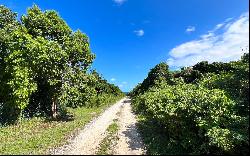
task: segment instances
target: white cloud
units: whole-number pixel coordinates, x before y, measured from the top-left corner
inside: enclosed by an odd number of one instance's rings
[[[113,82],[117,80],[115,78],[111,78],[111,79],[109,80]]]
[[[113,3],[114,1],[117,5],[121,5],[124,4],[127,0],[113,0]]]
[[[117,86],[120,88],[123,88],[124,86],[125,85],[121,84]]]
[[[188,26],[188,29],[187,27],[186,32],[190,33],[191,32],[195,31],[195,27],[193,26]]]
[[[134,33],[138,36],[140,37],[144,35],[144,30],[140,29],[142,30],[135,30]]]
[[[231,18],[230,20],[226,19],[223,23],[216,25],[213,30],[207,32],[207,34],[201,35],[199,39],[190,41],[182,44],[172,49],[169,53],[171,57],[167,61],[167,63],[174,68],[175,67],[190,66],[205,60],[211,62],[219,61],[226,62],[240,59],[240,58],[244,52],[241,49],[249,45],[249,17],[248,12],[243,14],[239,18],[232,20]]]
[[[230,17],[232,18],[228,18],[224,21],[227,22],[228,22],[232,20],[234,18]]]
[[[215,31],[221,28],[224,24],[225,23],[219,23],[221,24],[217,24],[214,30]]]
[[[123,81],[122,84],[126,85],[128,83],[125,81]]]

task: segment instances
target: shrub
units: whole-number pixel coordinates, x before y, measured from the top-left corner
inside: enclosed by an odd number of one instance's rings
[[[208,89],[197,85],[189,84],[182,84],[180,83],[173,86],[167,86],[160,88],[154,87],[150,89],[145,93],[133,99],[133,108],[139,113],[143,113],[146,117],[155,119],[165,129],[169,138],[176,140],[188,153],[199,154],[215,154],[228,153],[232,154],[237,153],[236,148],[240,147],[241,144],[247,145],[248,141],[246,132],[248,126],[235,128],[234,125],[244,125],[240,122],[246,123],[247,118],[235,115],[234,110],[235,102],[228,98],[223,90],[215,89]]]

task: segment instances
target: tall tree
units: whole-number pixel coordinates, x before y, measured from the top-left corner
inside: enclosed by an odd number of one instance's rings
[[[89,41],[87,36],[79,31],[73,32],[62,18],[54,11],[47,11],[43,12],[35,5],[27,10],[27,15],[22,15],[20,24],[16,19],[16,14],[11,12],[10,10],[2,6],[0,9],[1,16],[0,20],[1,32],[1,52],[0,56],[1,62],[0,70],[6,72],[8,77],[1,75],[1,86],[6,86],[6,91],[1,91],[1,95],[5,101],[1,101],[2,105],[13,105],[8,107],[16,110],[19,115],[29,104],[35,109],[39,107],[47,114],[51,114],[55,118],[57,115],[58,99],[62,93],[63,84],[66,84],[65,77],[69,74],[73,74],[75,76],[81,72],[85,73],[93,61],[95,57],[92,53],[89,47]],[[19,25],[15,27],[12,25]]]

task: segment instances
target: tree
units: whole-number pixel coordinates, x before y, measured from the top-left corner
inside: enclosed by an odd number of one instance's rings
[[[152,68],[148,74],[147,78],[145,78],[143,82],[136,87],[130,94],[133,95],[140,92],[142,93],[146,91],[151,87],[155,85],[159,85],[163,82],[165,82],[169,84],[170,84],[174,83],[172,81],[173,76],[170,72],[169,70],[169,66],[166,63],[162,62],[158,64],[153,68]]]
[[[13,93],[12,89],[9,84],[8,85],[10,79],[12,78],[11,74],[8,70],[9,67],[7,62],[8,58],[12,52],[9,47],[11,46],[9,44],[11,40],[11,34],[20,26],[16,19],[17,15],[18,14],[14,13],[9,9],[2,5],[0,5],[0,117],[1,121],[5,121],[9,117],[10,120],[16,120],[16,115],[19,114],[18,107],[17,105],[13,104],[14,98],[12,93]],[[12,114],[12,116],[8,116],[8,113]]]
[[[1,5],[0,10],[1,18],[0,16],[1,38],[0,42],[1,46],[0,60],[1,59],[0,69],[2,73],[0,77],[0,86],[5,90],[0,90],[1,104],[3,109],[9,109],[17,113],[9,113],[10,115],[19,117],[25,109],[30,111],[39,109],[41,111],[56,118],[59,105],[58,101],[63,93],[63,86],[67,83],[66,79],[70,73],[72,75],[70,81],[79,75],[86,72],[93,61],[95,57],[92,53],[89,47],[89,41],[87,36],[79,31],[73,32],[66,23],[55,11],[48,11],[42,12],[35,4],[33,7],[28,9],[27,14],[21,17],[21,22],[16,21],[16,14]],[[70,87],[74,86],[70,83]],[[9,118],[7,115],[5,118]]]

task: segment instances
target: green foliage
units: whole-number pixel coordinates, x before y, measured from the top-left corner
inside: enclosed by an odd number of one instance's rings
[[[4,6],[0,6],[0,96],[0,115],[1,123],[14,121],[23,115],[28,116],[40,115],[51,116],[56,116],[58,111],[62,110],[67,106],[73,107],[86,106],[95,106],[99,98],[99,95],[106,94],[120,97],[122,94],[118,87],[107,83],[107,81],[91,73],[87,73],[96,55],[91,52],[88,37],[80,31],[73,32],[63,19],[53,10],[42,11],[35,5],[27,10],[27,14],[22,16],[20,22],[16,18],[16,14]],[[95,90],[101,85],[102,86],[100,91]]]
[[[231,68],[230,64],[221,62],[214,62],[210,64],[206,61],[201,61],[203,62],[198,63],[192,67],[194,68],[192,69],[200,71],[202,73],[219,73],[224,71],[228,71],[232,70],[232,66]]]
[[[141,125],[145,139],[151,139],[150,134],[145,134],[145,127],[154,125],[156,128],[161,129],[162,137],[153,133],[151,134],[160,139],[164,138],[166,143],[162,144],[161,141],[152,141],[155,143],[159,142],[158,148],[148,144],[149,151],[153,153],[162,153],[156,150],[165,148],[169,149],[176,145],[180,151],[176,150],[170,152],[164,151],[171,154],[179,154],[183,153],[190,154],[241,154],[245,155],[249,153],[249,76],[248,54],[244,54],[241,60],[227,63],[219,63],[215,62],[211,64],[204,62],[199,63],[192,67],[184,68],[178,72],[173,72],[173,76],[172,83],[167,83],[163,81],[157,85],[152,85],[146,90],[140,90],[141,83],[132,91],[132,106],[134,110],[145,118],[144,122],[145,126]],[[153,143],[146,140],[146,143]]]
[[[200,81],[199,84],[200,84],[210,89],[216,88],[224,90],[236,103],[235,109],[239,115],[247,116],[249,113],[249,65],[246,59],[248,55],[244,54],[241,60],[239,61],[228,63],[231,65],[230,66],[234,69],[229,72],[223,72],[219,74],[215,74],[209,73],[205,75],[204,76]]]
[[[158,64],[153,68],[152,68],[148,74],[147,78],[140,84],[134,88],[130,95],[136,95],[140,93],[144,93],[146,91],[151,87],[155,85],[157,85],[161,83],[161,82],[165,82],[169,84],[173,83],[172,82],[172,75],[169,70],[169,66],[165,63],[162,63],[164,62]]]
[[[173,78],[183,78],[186,83],[194,83],[200,79],[206,74],[208,73],[212,73],[219,74],[223,72],[229,72],[235,70],[232,64],[228,63],[218,62],[214,62],[210,64],[206,61],[201,61],[203,62],[200,62],[191,67],[183,67],[181,70],[181,71],[174,72],[173,76],[175,77]]]
[[[243,63],[249,63],[249,53],[244,53],[244,54],[241,59]]]
[[[166,129],[159,124],[156,120],[147,118],[142,115],[138,115],[138,120],[137,118],[138,123],[137,126],[141,136],[143,140],[143,142],[146,148],[146,155],[187,155],[187,153],[177,141],[170,138],[169,137],[166,132]]]
[[[223,91],[216,89],[211,90],[193,85],[181,84],[163,89],[153,88],[144,94],[138,97],[134,105],[139,113],[142,108],[148,118],[153,118],[166,128],[170,138],[175,140],[182,145],[185,150],[196,153],[207,153],[212,152],[213,149],[203,149],[211,144],[212,145],[218,144],[218,148],[222,151],[230,152],[234,147],[233,141],[230,135],[237,135],[242,137],[242,134],[238,133],[231,129],[226,129],[232,125],[230,124],[242,120],[247,120],[235,115],[232,108],[236,104],[228,98]],[[215,140],[220,134],[228,140]],[[211,134],[212,129],[217,128],[219,134]]]
[[[183,78],[183,79],[186,83],[190,83],[194,82],[202,77],[202,73],[198,70],[195,70],[189,67],[189,68],[182,69],[181,71],[174,74],[174,78]]]

